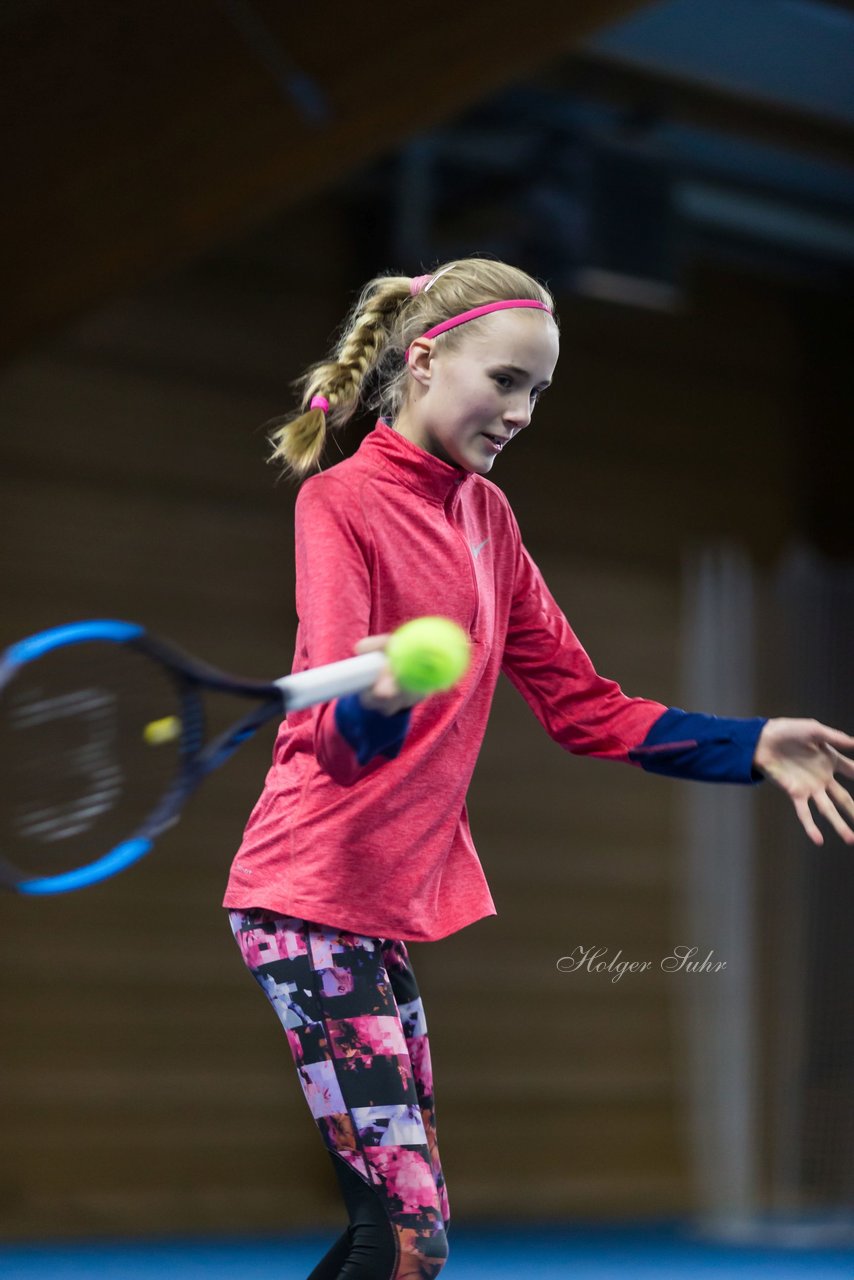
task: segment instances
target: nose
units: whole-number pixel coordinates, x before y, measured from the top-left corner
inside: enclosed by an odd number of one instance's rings
[[[532,407],[527,396],[522,395],[507,405],[503,416],[506,423],[518,429],[525,427],[530,423],[532,414]]]
[[[504,421],[508,427],[515,431],[519,431],[530,423],[531,417],[530,407],[528,403],[522,403],[518,408],[508,408],[504,414]]]

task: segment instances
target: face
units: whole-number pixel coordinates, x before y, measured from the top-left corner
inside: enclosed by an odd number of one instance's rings
[[[470,331],[460,334],[458,346],[444,349],[433,340],[418,339],[412,345],[408,367],[411,377],[408,402],[395,423],[395,428],[423,449],[449,463],[483,475],[489,473],[497,456],[505,451],[518,432],[529,425],[538,397],[550,383],[560,350],[556,324],[546,312],[535,309],[510,309],[492,313],[471,323]]]

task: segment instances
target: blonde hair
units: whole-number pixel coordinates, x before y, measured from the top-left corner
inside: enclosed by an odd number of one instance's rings
[[[379,275],[365,285],[341,328],[341,335],[330,357],[313,365],[292,384],[301,394],[301,408],[289,417],[270,423],[273,451],[268,461],[281,464],[286,472],[302,478],[313,468],[319,469],[329,428],[342,429],[361,404],[393,422],[405,403],[408,392],[408,375],[404,355],[412,341],[440,322],[489,302],[525,298],[541,301],[554,312],[554,300],[546,287],[522,270],[496,260],[474,257],[436,266],[425,289],[412,296],[410,277],[390,274]],[[468,330],[469,323],[439,335],[434,341],[450,347],[460,340],[460,329]],[[309,407],[314,396],[324,396],[329,410]]]

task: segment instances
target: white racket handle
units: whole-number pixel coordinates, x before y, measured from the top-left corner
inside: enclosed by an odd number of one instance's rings
[[[273,682],[281,691],[286,711],[298,710],[348,694],[361,692],[371,687],[379,674],[389,664],[384,650],[374,650],[367,653],[283,677]]]

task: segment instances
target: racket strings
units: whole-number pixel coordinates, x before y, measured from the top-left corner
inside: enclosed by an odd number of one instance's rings
[[[17,775],[26,774],[26,786],[19,789],[13,803],[12,823],[22,839],[44,842],[67,840],[89,829],[98,817],[112,809],[121,793],[124,777],[115,753],[114,731],[116,719],[115,695],[104,689],[81,688],[46,696],[40,687],[21,680],[9,699],[9,733],[25,735],[44,727],[38,754],[31,752],[36,739],[31,736],[28,749],[17,755]],[[43,778],[50,778],[50,793],[40,785]],[[22,735],[15,744],[21,747],[27,741]]]
[[[182,777],[205,732],[200,699],[173,672],[130,644],[91,641],[55,649],[18,668],[0,691],[0,772],[4,797],[0,812],[0,856],[25,878],[58,874],[97,859],[139,831],[164,807],[164,798],[180,790]]]

